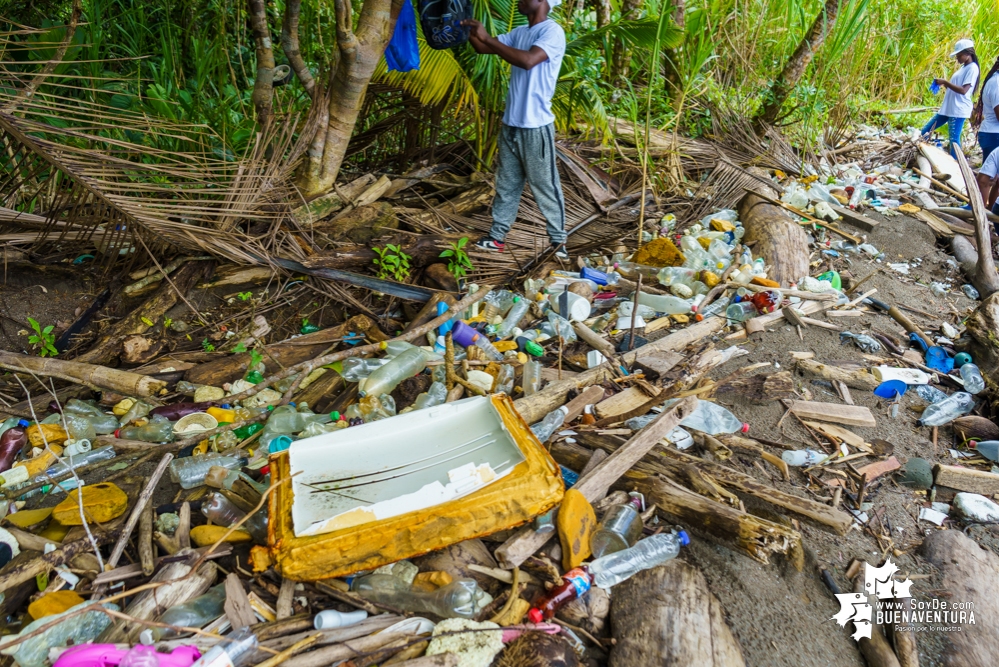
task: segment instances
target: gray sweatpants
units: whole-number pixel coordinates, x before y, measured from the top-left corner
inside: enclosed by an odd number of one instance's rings
[[[499,164],[495,178],[496,193],[493,204],[493,222],[489,236],[496,241],[503,241],[516,220],[525,180],[530,184],[534,198],[547,221],[546,229],[552,243],[562,244],[566,241],[565,224],[565,206],[556,163],[553,123],[539,128],[521,128],[502,125],[498,145]]]

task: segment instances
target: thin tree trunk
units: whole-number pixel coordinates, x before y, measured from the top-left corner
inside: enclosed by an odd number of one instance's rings
[[[610,25],[612,8],[610,0],[594,0],[596,14],[597,29]]]
[[[679,89],[680,79],[680,73],[676,65],[678,55],[684,47],[682,43],[678,47],[665,51],[665,79],[668,88],[675,89]],[[674,0],[673,9],[673,22],[681,31],[685,33],[685,0]]]
[[[299,185],[305,196],[313,196],[329,190],[335,182],[364,100],[369,82],[390,38],[403,0],[367,0],[363,3],[356,33],[352,28],[352,8],[349,0],[335,0],[339,57],[329,85],[328,119],[320,128],[304,163]],[[319,152],[320,135],[322,144],[321,156]]]
[[[265,127],[270,123],[273,117],[273,85],[275,64],[269,26],[267,17],[265,0],[248,0],[249,13],[252,30],[256,47],[256,75],[253,93],[251,98],[257,113],[257,119],[260,126]]]
[[[632,49],[622,38],[616,38],[614,45],[611,71],[612,81],[619,81],[628,76],[632,55]],[[623,0],[621,7],[621,20],[637,20],[640,16],[642,5],[641,0]]]
[[[300,51],[299,36],[299,31],[301,4],[301,0],[287,0],[285,16],[282,28],[282,48],[292,69],[311,98],[315,101],[315,81]]]
[[[804,73],[815,54],[834,27],[836,18],[840,8],[841,0],[826,0],[822,10],[772,85],[766,102],[759,110],[754,120],[757,130],[761,129],[766,125],[771,125],[776,121],[785,102]]]

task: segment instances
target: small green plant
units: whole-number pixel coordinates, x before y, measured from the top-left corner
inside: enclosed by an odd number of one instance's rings
[[[163,323],[163,327],[164,331],[165,331],[170,328],[173,322],[172,318],[166,317],[165,316]]]
[[[210,342],[208,338],[204,338],[201,344],[204,352],[215,352],[215,345]]]
[[[262,362],[263,354],[256,349],[252,349],[250,352],[251,359],[248,368],[255,368]]]
[[[244,342],[240,341],[233,348],[231,352],[235,354],[247,352],[247,349]]]
[[[441,258],[448,258],[448,270],[455,278],[460,283],[470,270],[474,268],[472,263],[464,248],[468,241],[468,237],[462,237],[457,243],[451,243],[449,248],[443,251],[439,256]]]
[[[251,299],[253,295],[251,291],[241,292],[237,294],[238,298],[243,301],[247,301]]]
[[[43,328],[40,325],[37,321],[29,316],[28,321],[36,335],[31,335],[28,340],[31,344],[37,347],[39,356],[43,357],[50,356],[58,356],[58,350],[54,347],[55,337],[53,333],[54,325],[49,325]]]
[[[391,278],[399,282],[405,281],[410,276],[410,256],[404,253],[399,245],[388,244],[383,248],[373,247],[372,250],[379,256],[373,259],[373,263],[378,267],[378,277],[384,279]]]

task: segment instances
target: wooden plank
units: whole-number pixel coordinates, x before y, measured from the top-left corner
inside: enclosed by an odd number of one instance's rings
[[[880,223],[878,221],[868,217],[854,210],[838,205],[831,204],[832,209],[837,213],[843,217],[844,221],[852,226],[868,231],[873,231]]]
[[[562,369],[560,373],[559,368],[553,368],[543,367],[541,371],[541,378],[543,381],[552,382],[569,379],[579,374],[578,372]]]
[[[645,373],[647,378],[653,380],[665,374],[684,359],[683,355],[668,350],[664,350],[650,354],[640,354],[635,360],[634,365],[640,369]]]
[[[632,386],[627,389],[604,400],[596,404],[594,409],[597,417],[602,420],[624,414],[633,410],[645,404],[652,398],[637,386]]]
[[[790,409],[794,414],[803,419],[809,419],[845,425],[875,427],[877,422],[868,407],[843,405],[809,401],[793,401]]]
[[[224,605],[225,613],[230,622],[233,630],[248,627],[257,623],[256,617],[246,592],[238,575],[233,572],[228,575],[225,582],[226,599]]]
[[[806,420],[804,423],[808,426],[824,434],[840,440],[853,447],[870,451],[870,445],[866,443],[864,438],[844,428],[831,424],[827,424],[819,422]]]
[[[696,399],[689,397],[683,399],[661,414],[587,474],[581,477],[574,486],[592,504],[606,495],[611,485],[640,460],[696,408]],[[529,525],[520,530],[497,549],[495,555],[502,566],[509,569],[520,565],[547,543],[554,533],[538,533]]]
[[[999,474],[962,467],[941,464],[937,464],[934,469],[935,473],[935,484],[963,491],[980,494],[989,497],[999,493]]]
[[[867,481],[869,482],[878,477],[887,473],[902,468],[896,457],[892,456],[886,460],[873,463],[858,469],[857,472],[863,476],[866,476]]]
[[[565,423],[569,423],[583,412],[586,406],[600,402],[604,394],[604,388],[598,385],[592,385],[584,390],[568,403],[565,405],[568,411],[564,418]]]

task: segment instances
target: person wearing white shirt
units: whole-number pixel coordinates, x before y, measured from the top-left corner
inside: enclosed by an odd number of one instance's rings
[[[978,140],[983,152],[983,160],[987,159],[992,152],[999,147],[999,75],[999,57],[985,77],[972,119],[977,121],[978,133]]]
[[[993,150],[986,159],[977,175],[977,182],[978,188],[981,194],[983,203],[995,213],[999,213],[999,206],[996,205],[996,200],[999,190],[996,186],[999,175],[999,150]],[[999,232],[999,223],[996,222],[997,232]]]
[[[922,135],[926,135],[945,124],[948,124],[948,134],[951,147],[951,154],[955,155],[955,147],[961,147],[961,135],[965,121],[971,117],[973,108],[973,93],[977,87],[980,71],[973,41],[969,39],[961,39],[956,42],[954,50],[951,54],[962,67],[948,80],[940,78],[934,79],[934,83],[945,91],[944,99],[939,111],[922,129]]]
[[[495,252],[504,250],[504,240],[516,219],[525,182],[530,185],[533,196],[547,223],[546,228],[555,257],[565,260],[569,258],[565,248],[565,205],[557,169],[553,114],[551,104],[566,46],[565,34],[560,25],[548,17],[549,12],[560,4],[562,0],[518,0],[518,11],[528,18],[528,24],[493,38],[479,21],[468,19],[461,24],[471,28],[470,41],[477,53],[497,55],[511,65],[511,71],[505,111],[498,141],[498,166],[495,176],[495,196],[492,209],[493,223],[489,233],[475,244],[479,248]]]

